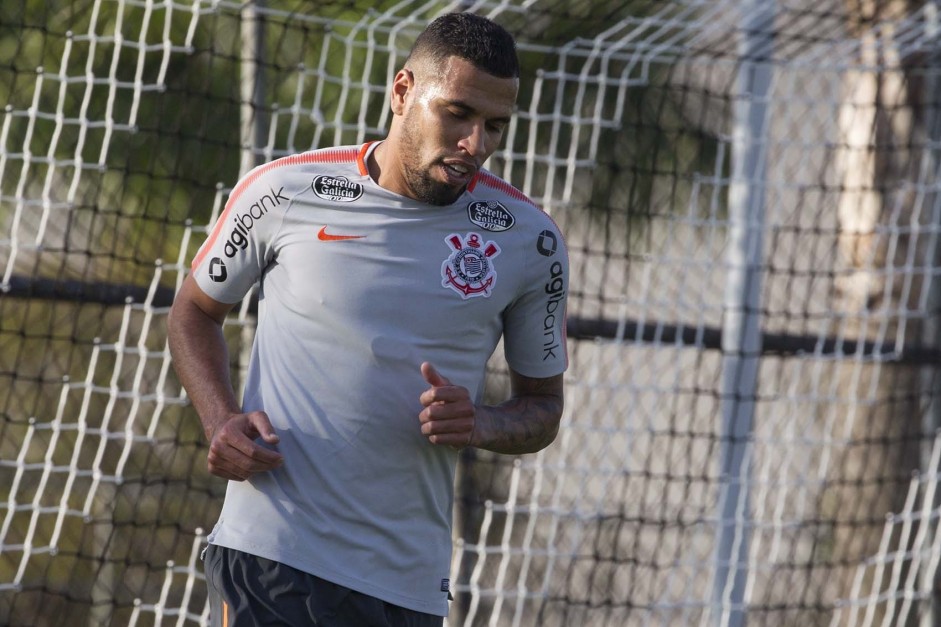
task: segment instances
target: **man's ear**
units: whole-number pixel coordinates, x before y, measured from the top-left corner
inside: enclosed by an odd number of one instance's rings
[[[407,68],[399,70],[393,80],[391,92],[391,109],[394,114],[399,115],[404,115],[405,109],[406,98],[410,91],[415,88],[415,81],[413,72]]]

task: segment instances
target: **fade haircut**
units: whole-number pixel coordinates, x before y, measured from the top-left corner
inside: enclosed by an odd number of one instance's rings
[[[518,78],[520,72],[514,37],[502,27],[487,18],[464,12],[444,14],[431,22],[423,32],[418,36],[406,61],[406,66],[411,62],[430,61],[436,68],[440,68],[449,57],[455,56],[471,63],[478,69],[500,78]]]

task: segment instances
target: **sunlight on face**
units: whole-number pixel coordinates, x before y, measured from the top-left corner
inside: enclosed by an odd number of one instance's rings
[[[452,57],[440,68],[417,66],[414,72],[415,84],[407,102],[402,123],[400,160],[407,195],[428,204],[447,205],[456,201],[484,163],[497,148],[514,109],[519,80],[494,77],[462,59]]]

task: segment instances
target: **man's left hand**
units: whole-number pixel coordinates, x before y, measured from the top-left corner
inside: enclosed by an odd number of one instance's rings
[[[420,401],[424,408],[419,415],[422,433],[433,444],[450,446],[456,449],[461,449],[472,444],[477,415],[476,408],[470,398],[469,392],[465,387],[454,385],[428,362],[421,364],[421,374],[430,387],[421,394]]]

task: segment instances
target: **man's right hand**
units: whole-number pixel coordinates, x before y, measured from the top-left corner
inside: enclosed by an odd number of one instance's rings
[[[258,444],[255,440],[260,437],[268,444],[275,446],[279,441],[279,437],[275,432],[266,414],[260,410],[244,414],[234,414],[221,424],[211,436],[208,458],[208,469],[212,474],[228,480],[242,481],[259,472],[266,472],[280,467],[283,463],[283,457],[279,452]]]

